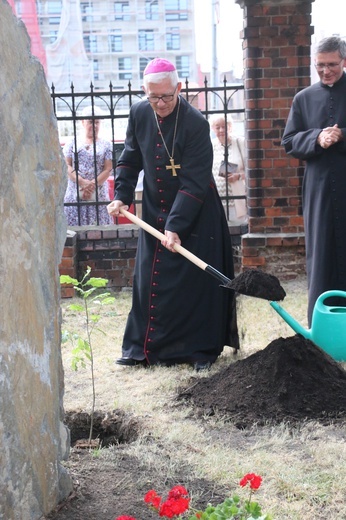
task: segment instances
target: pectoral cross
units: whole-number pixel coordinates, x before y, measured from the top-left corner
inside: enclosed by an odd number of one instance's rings
[[[174,158],[172,157],[168,160],[170,160],[170,166],[168,165],[166,165],[166,169],[168,170],[172,170],[172,176],[177,176],[177,174],[176,169],[180,169],[182,167],[179,164],[175,165],[174,162]]]

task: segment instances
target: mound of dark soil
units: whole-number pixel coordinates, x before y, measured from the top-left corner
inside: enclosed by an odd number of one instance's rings
[[[244,295],[251,296],[274,301],[280,301],[284,299],[286,295],[286,293],[279,281],[274,275],[269,274],[257,269],[249,269],[240,274],[227,284],[226,287]]]
[[[179,398],[191,401],[201,415],[212,415],[217,411],[231,420],[241,429],[255,424],[317,420],[324,423],[346,418],[346,371],[313,343],[298,335],[287,338],[280,338],[273,341],[264,350],[259,351],[245,359],[237,361],[215,375],[201,379],[195,384],[179,394]]]

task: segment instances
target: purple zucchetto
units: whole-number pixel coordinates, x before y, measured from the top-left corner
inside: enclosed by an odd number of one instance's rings
[[[175,71],[176,67],[170,61],[163,59],[159,58],[155,58],[149,62],[144,70],[143,74],[144,76],[149,74],[167,72]]]

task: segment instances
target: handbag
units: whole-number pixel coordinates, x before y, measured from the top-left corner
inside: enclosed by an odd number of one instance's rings
[[[226,172],[228,176],[228,174],[231,174],[236,172],[238,168],[238,164],[227,162],[227,173],[226,170],[226,164],[225,160],[223,160],[220,165],[219,170],[219,176],[226,178]]]
[[[243,179],[239,179],[231,184],[231,188],[234,196],[246,196],[246,184]],[[246,199],[234,199],[235,209],[237,218],[243,218],[247,216],[247,208]],[[239,144],[238,139],[236,139],[236,143],[241,157],[242,158],[243,166],[245,167],[244,159]]]

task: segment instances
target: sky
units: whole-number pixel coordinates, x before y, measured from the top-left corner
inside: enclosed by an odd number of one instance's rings
[[[242,78],[242,41],[239,36],[243,26],[243,9],[233,0],[219,0],[219,22],[217,26],[217,47],[218,67],[219,71],[226,71],[234,69],[236,77]],[[315,0],[312,5],[312,23],[315,28],[315,33],[312,37],[313,44],[322,38],[334,34],[339,34],[346,37],[346,0]],[[213,4],[217,0],[195,0],[196,38],[196,48],[197,60],[201,65],[202,72],[210,72],[212,67],[213,15]]]

